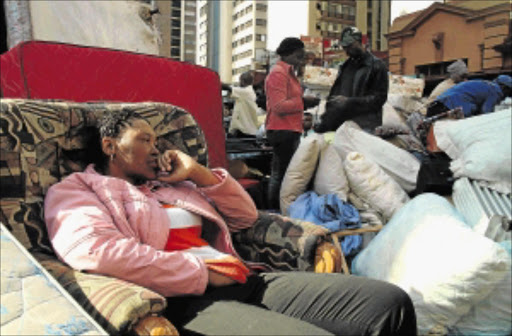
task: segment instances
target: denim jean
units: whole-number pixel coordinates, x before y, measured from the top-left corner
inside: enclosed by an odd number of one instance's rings
[[[273,154],[271,166],[271,175],[268,188],[268,206],[272,209],[279,209],[279,197],[281,184],[289,164],[299,144],[301,133],[285,130],[267,130],[267,139],[269,143],[273,148]]]
[[[334,335],[416,335],[416,317],[413,305],[408,295],[398,287],[388,283],[361,277],[339,274],[324,274],[297,272],[283,272],[279,273],[265,273],[250,276],[245,284],[239,284],[222,287],[208,287],[204,295],[168,298],[168,307],[165,314],[179,330],[181,335]]]

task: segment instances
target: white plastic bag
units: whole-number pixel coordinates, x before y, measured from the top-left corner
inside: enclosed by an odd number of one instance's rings
[[[512,274],[508,273],[503,280],[499,281],[491,293],[483,300],[472,307],[470,311],[459,320],[452,333],[464,335],[495,336],[507,336],[512,334]],[[500,245],[506,247],[510,255],[510,241],[500,243]]]
[[[489,187],[493,189],[493,184],[497,185],[500,191],[510,193],[512,189],[512,110],[501,111],[454,121],[439,121],[434,124],[434,133],[438,147],[448,154],[452,160],[450,167],[455,177],[467,177],[477,180],[487,181]]]
[[[334,146],[344,161],[349,152],[357,152],[363,154],[365,158],[377,164],[403,188],[407,192],[413,191],[416,187],[416,181],[420,166],[419,161],[411,154],[376,136],[369,134],[364,131],[355,123],[351,121],[346,121],[336,132],[334,142]]]
[[[399,112],[404,113],[406,116],[416,111],[419,111],[424,105],[420,97],[408,95],[398,94],[388,94],[387,103],[388,103]]]
[[[362,154],[355,152],[348,154],[344,163],[345,171],[350,185],[350,189],[359,197],[366,202],[373,208],[382,213],[386,220],[390,219],[396,211],[400,209],[405,203],[409,201],[409,197],[399,185],[390,177],[376,164],[366,160]]]
[[[307,186],[314,174],[318,162],[319,154],[324,142],[323,136],[319,134],[312,134],[300,141],[300,144],[293,156],[290,162],[282,182],[280,192],[280,209],[282,214],[286,214],[289,206],[295,199],[306,191]]]
[[[470,310],[472,306],[487,297],[495,287],[510,271],[510,257],[507,251],[497,243],[472,231],[463,221],[462,217],[449,202],[442,197],[434,194],[427,193],[418,196],[401,208],[371,242],[368,247],[358,254],[352,265],[353,274],[389,282],[399,286],[409,294],[415,307],[419,334],[425,334],[435,328],[447,330],[454,326],[457,321]]]
[[[325,143],[320,153],[320,158],[318,167],[315,174],[313,189],[318,195],[332,194],[336,194],[341,200],[346,201],[349,190],[349,185],[344,169],[342,160],[332,144]]]
[[[398,111],[388,102],[386,102],[383,107],[382,120],[382,125],[385,126],[395,126],[404,127],[405,129],[409,129],[407,125],[400,115]]]

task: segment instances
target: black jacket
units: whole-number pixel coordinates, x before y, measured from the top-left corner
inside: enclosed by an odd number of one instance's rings
[[[388,70],[386,68],[384,62],[369,52],[366,52],[361,61],[362,63],[355,73],[353,84],[353,96],[343,103],[328,102],[326,106],[326,112],[322,115],[320,124],[314,129],[319,132],[335,131],[341,124],[347,120],[353,120],[363,129],[373,130],[382,124],[382,107],[387,99],[389,84]],[[341,79],[346,68],[350,66],[357,66],[352,58],[340,65],[338,75],[330,91],[329,98],[334,95],[332,93],[339,91],[339,87],[342,83]]]

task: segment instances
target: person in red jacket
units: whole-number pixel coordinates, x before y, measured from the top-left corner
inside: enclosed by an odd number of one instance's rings
[[[257,218],[257,209],[246,191],[223,169],[209,169],[179,150],[168,150],[161,154],[157,149],[155,132],[146,120],[131,110],[126,109],[116,113],[106,113],[100,124],[100,136],[95,163],[88,166],[84,172],[74,173],[50,188],[45,199],[45,218],[51,243],[58,257],[74,269],[112,276],[152,289],[167,297],[168,304],[165,313],[182,335],[346,335],[416,335],[415,313],[409,296],[396,286],[380,281],[338,274],[321,274],[301,272],[257,273],[254,265],[241,259],[233,246],[229,233],[251,227]]]
[[[265,84],[265,90],[267,97],[267,115],[265,125],[267,139],[273,149],[273,154],[271,168],[271,175],[268,190],[268,201],[270,209],[279,209],[279,196],[281,184],[291,159],[297,148],[300,141],[300,137],[303,132],[303,114],[305,109],[317,105],[320,100],[315,97],[303,97],[303,90],[297,75],[305,65],[305,45],[299,38],[289,37],[282,41],[276,51],[280,58],[267,77]]]

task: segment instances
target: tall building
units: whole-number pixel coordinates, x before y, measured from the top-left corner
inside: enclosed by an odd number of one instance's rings
[[[180,60],[185,61],[192,63],[195,63],[196,41],[196,0],[188,0],[186,1],[181,1],[180,12],[180,34],[179,49],[180,53],[179,56]],[[171,38],[171,55],[173,49],[172,40]]]
[[[166,0],[157,0],[154,4],[158,9],[160,15],[158,19],[158,23],[162,36],[161,55],[188,62],[195,63],[196,41],[196,0],[186,0],[188,1],[174,0],[170,1]],[[149,4],[153,1],[147,1]]]
[[[197,5],[197,22],[196,63],[210,68],[218,72],[222,81],[228,83],[237,82],[241,73],[250,70],[258,70],[259,64],[254,60],[266,50],[267,32],[267,0],[250,0],[216,1],[198,0]]]
[[[387,0],[310,0],[308,10],[308,35],[311,37],[318,37],[335,39],[339,39],[342,30],[347,26],[356,26],[366,35],[371,46],[371,49],[375,51],[384,51],[388,49],[387,41],[384,35],[388,33],[390,23],[391,1]]]

